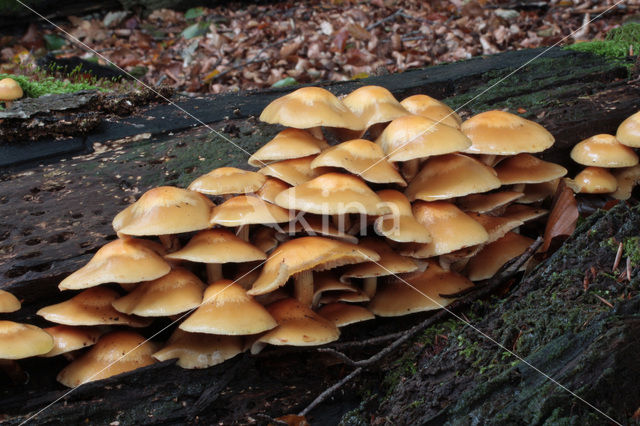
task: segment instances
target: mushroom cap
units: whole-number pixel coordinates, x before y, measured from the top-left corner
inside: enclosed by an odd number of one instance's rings
[[[21,359],[44,354],[53,348],[53,337],[38,327],[32,325],[0,320],[0,360],[11,359],[9,360]]]
[[[17,81],[8,77],[0,80],[0,101],[12,101],[21,98],[23,95],[23,91],[21,87]]]
[[[533,184],[525,184],[523,192],[524,196],[517,201],[520,203],[528,204],[537,202],[542,201],[547,198],[554,195],[558,186],[560,179],[555,179],[550,181]]]
[[[347,279],[340,281],[333,271],[323,271],[313,273],[313,279],[314,291],[312,303],[313,306],[317,306],[324,293],[329,292],[359,292],[359,289],[349,283]]]
[[[377,261],[381,258],[376,252],[350,243],[315,236],[313,237],[304,237],[290,240],[277,247],[268,258],[264,265],[259,277],[254,283],[248,294],[257,295],[268,293],[285,284],[289,277],[297,273],[308,270],[320,271],[334,268],[339,266],[368,261]]]
[[[509,191],[501,191],[485,194],[471,194],[456,200],[456,203],[463,211],[468,212],[487,213],[513,202],[524,196],[523,192]]]
[[[426,201],[442,200],[477,193],[486,192],[500,187],[500,181],[492,168],[476,160],[458,153],[432,157],[428,159],[418,174],[411,182],[405,192],[410,201],[418,199]]]
[[[489,235],[483,226],[468,215],[464,213],[454,205],[443,201],[427,202],[419,201],[414,204],[413,209],[416,218],[428,231],[432,237],[432,241],[424,244],[413,244],[400,253],[413,257],[425,258],[450,253],[459,249],[483,243],[488,239]]]
[[[473,281],[477,281],[487,279],[493,277],[504,264],[511,259],[521,255],[534,241],[532,239],[513,232],[508,232],[502,237],[484,246],[468,263],[466,267],[466,274],[469,279]]]
[[[12,294],[4,290],[0,290],[0,313],[4,313],[15,312],[21,308],[21,304],[19,300]]]
[[[575,145],[571,151],[571,158],[578,163],[586,166],[609,167],[613,168],[622,167],[630,167],[638,164],[638,156],[631,148],[620,143],[613,135],[605,134],[598,134],[584,140]]]
[[[216,335],[201,333],[188,333],[178,328],[173,333],[163,348],[153,354],[154,358],[161,362],[169,359],[178,358],[177,365],[186,369],[194,369],[207,368],[221,363],[243,352],[243,344],[241,336],[232,336]]]
[[[151,321],[144,318],[139,318],[121,313],[113,308],[112,303],[121,296],[115,291],[106,287],[93,287],[83,291],[67,301],[44,307],[37,311],[37,314],[52,322],[67,325],[110,325],[108,324],[128,325],[134,327],[144,327],[149,325]]]
[[[357,213],[369,215],[382,215],[391,211],[366,184],[363,180],[355,176],[338,173],[327,173],[295,187],[282,191],[276,198],[276,204],[284,208],[319,214],[332,215],[350,213]]]
[[[396,99],[390,91],[380,86],[363,86],[353,91],[341,100],[349,109],[353,113],[360,118],[366,128],[378,123],[384,123],[410,114]]]
[[[273,328],[277,325],[275,321],[265,308],[253,299],[240,285],[229,280],[220,280],[209,285],[205,291],[202,304],[180,324],[179,328],[185,331],[195,333],[203,333],[223,335],[247,335],[260,333]]]
[[[364,123],[347,108],[337,97],[327,90],[319,87],[303,87],[273,101],[264,109],[260,116],[260,120],[272,124],[279,124],[289,127],[304,129],[322,126],[344,128],[355,130],[364,130]]]
[[[607,169],[600,167],[587,167],[575,176],[573,181],[579,188],[579,193],[602,194],[615,192],[618,184],[615,177]]]
[[[382,147],[390,162],[405,161],[437,155],[441,155],[464,150],[471,146],[471,141],[458,129],[437,122],[428,118],[416,115],[410,115],[393,120],[385,129],[375,142]]]
[[[632,193],[633,187],[639,183],[640,183],[640,165],[635,165],[637,166],[626,168],[621,168],[613,170],[612,173],[616,179],[618,187],[615,192],[611,194],[612,197],[619,200],[625,200],[630,198]]]
[[[252,224],[269,224],[287,222],[291,220],[292,214],[288,211],[277,205],[269,203],[260,198],[253,196],[240,195],[229,199],[213,209],[210,220],[211,224],[216,224],[228,227],[234,227]]]
[[[566,175],[567,169],[557,164],[545,161],[526,153],[522,153],[502,161],[494,168],[502,185],[525,183],[540,183],[549,181],[560,178]]]
[[[319,300],[319,304],[322,305],[339,302],[356,303],[368,302],[370,298],[363,290],[356,288],[356,291],[341,291],[333,292],[326,294],[322,295]]]
[[[354,323],[366,321],[375,318],[374,314],[365,307],[341,302],[334,302],[323,306],[318,310],[318,314],[322,317],[332,322],[338,327],[343,327]]]
[[[478,154],[488,154],[513,155],[524,152],[540,152],[552,146],[555,139],[542,125],[505,111],[494,110],[481,113],[474,116],[462,123],[461,131],[474,143],[464,152]]]
[[[143,236],[148,235],[163,235],[194,231],[209,228],[209,216],[214,204],[205,196],[197,192],[170,186],[162,186],[151,189],[144,194],[134,203],[116,215],[113,221],[113,227],[116,232],[127,235]]]
[[[256,172],[248,171],[232,167],[221,167],[213,170],[208,173],[197,178],[188,187],[189,190],[209,195],[242,194],[256,192],[264,183],[267,177]]]
[[[293,235],[301,233],[305,233],[309,236],[319,235],[339,239],[350,243],[357,244],[358,238],[350,234],[343,232],[334,226],[330,221],[328,216],[319,216],[307,214],[303,216],[296,216],[293,221],[289,222],[288,224],[280,225],[282,234]]]
[[[53,348],[48,352],[40,356],[43,357],[52,357],[94,345],[103,333],[100,329],[89,327],[76,327],[64,325],[58,325],[44,329],[47,333],[53,337]]]
[[[412,272],[418,269],[418,265],[411,259],[398,254],[383,240],[371,238],[362,238],[357,246],[367,248],[379,254],[380,260],[376,262],[365,262],[350,266],[345,269],[341,277],[341,281],[351,278],[364,278],[386,276],[395,274]]]
[[[490,243],[500,238],[510,231],[524,224],[524,222],[514,217],[501,217],[469,212],[468,215],[483,226],[487,232],[488,237],[484,244]]]
[[[155,280],[141,283],[130,293],[112,302],[112,306],[118,311],[127,314],[132,314],[144,317],[157,317],[175,315],[185,312],[199,306],[204,289],[204,284],[191,272],[183,268],[175,268],[168,274]]]
[[[532,207],[528,205],[515,203],[509,206],[504,211],[501,216],[504,218],[508,218],[518,220],[523,222],[527,222],[544,216],[550,212],[545,209]]]
[[[431,242],[431,236],[427,229],[417,221],[413,214],[411,204],[405,195],[398,191],[394,190],[381,190],[376,193],[391,209],[392,213],[376,218],[374,224],[374,228],[377,233],[386,237],[391,240],[399,242],[409,242],[426,243]]]
[[[58,374],[57,380],[64,385],[70,387],[76,387],[84,383],[102,379],[150,365],[156,362],[152,355],[157,350],[156,345],[135,332],[127,331],[115,331],[102,336],[94,346],[85,354],[71,363]]]
[[[187,260],[192,262],[211,263],[246,262],[266,259],[266,254],[258,248],[236,236],[235,234],[225,229],[212,229],[210,230],[198,231],[182,249],[164,256],[169,259],[176,259]]]
[[[323,168],[312,169],[311,164],[315,156],[305,157],[285,160],[269,164],[257,172],[268,176],[279,179],[293,186],[299,185],[312,179],[320,175],[327,170]]]
[[[268,310],[278,323],[277,327],[263,335],[252,344],[251,352],[255,354],[260,351],[266,344],[277,345],[306,346],[314,346],[329,343],[338,339],[340,334],[339,330],[333,323],[317,314],[308,307],[293,298],[286,298],[273,303],[267,307]]]
[[[324,140],[316,138],[306,131],[301,129],[288,128],[280,132],[271,140],[261,147],[249,158],[248,163],[252,166],[257,167],[261,167],[273,162],[304,157],[314,155],[329,147],[328,143]]]
[[[252,231],[251,240],[255,248],[256,248],[265,255],[261,260],[266,259],[266,254],[275,248],[279,243],[279,241],[276,237],[276,231],[274,228],[267,226],[261,226],[256,229]]]
[[[640,148],[640,110],[624,120],[619,126],[616,133],[616,139],[621,143],[627,146],[636,148]]]
[[[151,241],[131,238],[115,240],[106,244],[98,250],[87,264],[64,279],[59,285],[60,290],[83,289],[111,282],[120,283],[134,283],[156,279],[170,272],[171,267],[160,255],[163,251],[160,245]]]
[[[400,102],[402,106],[412,114],[423,116],[446,125],[459,129],[462,122],[462,120],[456,112],[444,103],[427,95],[421,94],[407,97]]]
[[[353,139],[355,140],[346,141],[325,150],[314,159],[311,164],[312,168],[323,167],[321,166],[343,168],[349,172],[357,175],[370,182],[379,183],[396,183],[402,186],[406,186],[406,182],[390,162],[386,160],[383,150],[376,144],[367,140],[361,139]]]
[[[473,287],[473,283],[463,276],[451,271],[445,271],[435,262],[431,261],[427,269],[423,272],[411,274],[401,279],[396,279],[379,286],[374,297],[367,307],[376,315],[385,317],[406,315],[411,313],[439,309],[445,307],[456,299],[442,297],[441,295],[454,294],[466,289]]]
[[[266,201],[271,203],[275,203],[275,199],[278,194],[292,186],[279,179],[271,177],[267,177],[267,179],[263,185],[255,194]]]

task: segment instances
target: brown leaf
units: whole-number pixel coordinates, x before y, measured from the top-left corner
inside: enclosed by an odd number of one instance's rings
[[[330,51],[333,52],[340,53],[344,51],[349,34],[346,30],[343,29],[334,36],[331,43]]]
[[[21,44],[27,48],[33,50],[44,47],[44,40],[36,24],[35,23],[31,23],[28,28],[26,33],[24,35],[20,40]]]
[[[371,38],[371,34],[364,28],[357,24],[351,23],[346,26],[346,29],[352,37],[358,40],[366,41]]]
[[[310,426],[310,424],[306,419],[304,416],[295,415],[293,414],[288,414],[290,415],[285,415],[277,418],[276,420],[278,420],[282,422],[284,422],[289,426]]]
[[[297,52],[300,48],[302,44],[301,41],[292,41],[294,42],[284,44],[281,48],[279,54],[280,52],[280,57],[285,58],[286,58],[292,55]]]
[[[577,220],[579,216],[577,204],[573,191],[566,184],[564,180],[561,180],[556,191],[547,223],[545,228],[543,245],[540,251],[545,253],[550,247],[553,239],[557,237],[567,237],[572,234],[576,226]]]

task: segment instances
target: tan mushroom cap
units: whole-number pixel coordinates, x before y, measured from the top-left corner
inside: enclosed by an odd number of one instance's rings
[[[375,262],[365,262],[350,266],[346,268],[341,276],[341,282],[350,278],[365,278],[386,276],[395,274],[412,272],[418,269],[418,265],[411,259],[398,254],[383,240],[371,238],[362,238],[357,247],[363,247],[371,250],[377,253],[380,257],[379,261]]]
[[[324,140],[318,139],[305,130],[289,128],[278,133],[275,137],[260,148],[249,158],[248,162],[251,166],[258,167],[262,167],[267,164],[279,161],[304,157],[314,155],[329,147],[328,143]]]
[[[52,322],[67,325],[128,325],[132,327],[147,327],[152,321],[145,318],[139,318],[121,313],[113,308],[112,303],[121,296],[115,291],[106,287],[93,287],[83,291],[67,301],[41,308],[37,314]]]
[[[21,308],[21,304],[19,300],[12,294],[4,290],[0,290],[0,313],[8,313],[17,311]]]
[[[431,242],[431,235],[427,229],[417,221],[413,214],[412,208],[410,203],[406,196],[400,192],[395,190],[381,190],[376,193],[391,209],[392,213],[376,218],[374,224],[374,228],[377,233],[386,237],[391,240],[399,242],[409,242],[426,243]]]
[[[484,246],[481,251],[474,256],[468,263],[466,267],[466,274],[469,279],[473,281],[477,281],[487,279],[493,277],[504,264],[511,259],[521,255],[534,241],[532,239],[513,232],[508,232],[502,237]]]
[[[613,135],[605,134],[598,134],[584,140],[575,145],[571,152],[571,158],[578,163],[584,165],[591,166],[617,168],[618,167],[630,167],[638,164],[638,156],[631,148],[620,143]]]
[[[495,168],[498,178],[503,185],[526,183],[539,183],[549,181],[560,178],[566,175],[567,171],[564,167],[553,163],[544,161],[532,155],[526,153],[522,153],[502,161]]]
[[[279,124],[289,127],[304,129],[321,126],[343,128],[355,130],[364,130],[364,123],[356,116],[334,95],[325,89],[317,87],[303,87],[271,102],[263,111],[260,116],[260,120],[272,124]]]
[[[292,298],[288,298],[273,303],[267,307],[268,310],[278,323],[277,327],[261,336],[252,346],[250,351],[254,354],[258,353],[266,344],[277,345],[304,346],[314,346],[329,343],[338,339],[340,334],[338,328],[330,321],[322,317],[300,302]]]
[[[407,97],[399,103],[412,114],[423,116],[433,120],[447,125],[459,129],[462,122],[462,120],[456,112],[444,103],[434,98],[427,95],[420,94]]]
[[[312,305],[317,306],[323,294],[330,292],[357,292],[360,290],[352,285],[346,280],[340,281],[333,271],[322,271],[320,272],[314,272],[313,277],[314,291]]]
[[[619,126],[616,133],[616,139],[621,143],[627,146],[635,148],[640,148],[640,110],[624,120]]]
[[[173,333],[163,348],[153,354],[154,358],[161,362],[170,359],[178,358],[177,365],[185,369],[195,369],[206,368],[220,364],[229,359],[230,359],[243,352],[243,342],[241,336],[234,336],[216,335],[201,333],[188,333],[178,328]]]
[[[448,154],[429,158],[418,174],[411,182],[405,192],[410,201],[418,200],[430,201],[443,200],[475,193],[486,192],[500,187],[500,182],[494,170],[478,161],[462,154]]]
[[[0,360],[10,360],[21,359],[44,354],[50,351],[53,347],[53,337],[38,327],[28,324],[23,324],[10,321],[4,321],[0,320]]]
[[[110,282],[121,283],[134,283],[156,279],[170,272],[171,267],[160,255],[163,251],[157,243],[140,239],[128,238],[115,240],[106,244],[98,250],[87,264],[64,279],[59,285],[60,290],[79,289],[87,288]]]
[[[363,86],[353,91],[341,100],[356,116],[360,118],[366,128],[378,123],[384,123],[410,114],[396,99],[390,91],[380,86]]]
[[[47,333],[53,337],[53,348],[48,352],[40,356],[43,357],[52,357],[94,345],[103,333],[99,328],[85,327],[76,327],[64,325],[60,325],[44,329]]]
[[[186,260],[191,262],[210,263],[247,262],[266,259],[266,255],[263,251],[241,239],[231,232],[225,229],[213,229],[197,232],[183,248],[177,251],[164,256],[169,259],[177,259]]]
[[[424,272],[412,274],[402,279],[397,279],[381,285],[368,307],[375,315],[387,317],[406,315],[412,313],[439,309],[452,303],[455,299],[442,297],[441,295],[454,294],[469,288],[473,287],[473,283],[463,276],[451,271],[446,271],[432,261]]]
[[[356,291],[340,291],[336,292],[326,293],[321,296],[319,300],[319,304],[321,305],[339,302],[354,303],[361,303],[370,301],[370,296],[364,291],[356,288]]]
[[[307,157],[297,158],[289,160],[285,160],[270,164],[260,169],[258,172],[267,176],[279,179],[292,186],[296,186],[306,182],[326,172],[326,169],[322,168],[312,169],[311,164],[315,156],[309,156]]]
[[[505,111],[493,110],[477,114],[461,124],[461,131],[474,143],[464,152],[478,154],[488,154],[513,155],[524,152],[540,152],[552,146],[555,139],[542,125]]]
[[[588,167],[583,170],[573,179],[573,183],[579,188],[579,193],[601,194],[615,192],[618,184],[616,177],[611,174],[607,169],[600,167]]]
[[[303,216],[296,216],[293,221],[286,224],[280,225],[281,229],[285,234],[294,235],[304,233],[310,236],[319,235],[339,239],[350,243],[357,244],[358,238],[353,235],[348,234],[341,231],[332,224],[329,216],[319,216],[307,214]]]
[[[277,325],[275,321],[265,308],[253,299],[240,285],[229,280],[221,280],[209,285],[205,291],[202,304],[178,327],[186,332],[226,335],[243,335],[256,334],[273,328]]]
[[[355,139],[338,144],[325,150],[314,159],[311,164],[312,169],[323,166],[328,167],[344,168],[349,172],[359,176],[367,181],[377,183],[395,183],[401,186],[407,186],[404,180],[392,164],[387,161],[382,148],[374,143],[363,139]]]
[[[555,179],[550,181],[533,184],[526,184],[523,190],[524,196],[517,201],[520,203],[528,204],[542,201],[545,199],[554,195],[558,186],[560,179]]]
[[[410,115],[393,120],[385,129],[376,142],[384,151],[390,162],[405,161],[437,155],[441,155],[464,150],[471,146],[471,141],[458,129],[437,122],[428,118],[416,115]]]
[[[640,182],[640,165],[635,165],[637,166],[626,168],[621,168],[613,170],[612,173],[616,179],[618,187],[617,187],[616,191],[611,194],[612,197],[619,200],[626,200],[630,198],[634,187]]]
[[[280,243],[276,237],[276,231],[274,228],[266,226],[261,226],[252,232],[251,240],[255,248],[256,248],[265,255],[262,259],[266,259],[266,254],[275,248]]]
[[[283,191],[291,187],[292,186],[285,182],[273,177],[268,177],[263,186],[255,194],[266,201],[271,203],[275,203],[275,199],[278,194]]]
[[[112,302],[112,306],[118,311],[127,314],[132,314],[144,317],[157,317],[175,315],[185,312],[200,305],[205,285],[193,273],[183,268],[175,268],[168,274],[155,280],[141,283],[130,293]]]
[[[242,194],[256,192],[264,183],[267,177],[256,172],[248,171],[232,167],[221,167],[210,171],[210,172],[195,179],[188,187],[189,190],[209,195]]]
[[[374,314],[366,308],[362,306],[339,302],[334,302],[323,306],[318,310],[318,314],[322,317],[334,323],[338,327],[343,327],[355,323],[370,320],[375,318]]]
[[[432,237],[432,241],[424,244],[414,244],[401,252],[401,254],[420,258],[427,258],[453,252],[459,249],[486,242],[489,236],[487,232],[483,226],[451,203],[442,201],[428,202],[419,201],[414,204],[413,209],[416,218],[428,231]]]
[[[287,222],[291,220],[291,213],[285,209],[274,204],[269,203],[257,197],[253,196],[240,195],[231,198],[213,209],[210,222],[227,227],[234,227],[251,224],[270,224]]]
[[[314,270],[318,271],[330,269],[340,266],[368,261],[378,261],[381,257],[375,252],[365,248],[360,248],[354,244],[315,236],[317,237],[304,237],[290,240],[282,244],[271,253],[263,267],[260,277],[256,280],[248,294],[257,295],[268,293],[285,284],[289,277],[297,273],[308,270]]]
[[[351,213],[357,213],[369,215],[381,215],[389,213],[390,209],[380,199],[366,184],[363,180],[355,176],[338,173],[327,173],[312,180],[284,191],[276,197],[276,202],[279,206],[289,209],[319,214],[331,215]]]
[[[163,235],[194,231],[209,228],[209,216],[214,204],[205,196],[197,192],[170,186],[164,186],[150,189],[134,203],[116,215],[113,221],[114,230],[122,234],[139,236],[154,235]]]
[[[22,97],[24,93],[21,87],[17,81],[8,77],[0,80],[0,102],[5,101],[12,101],[18,99]]]
[[[85,354],[71,363],[58,374],[57,380],[64,385],[70,387],[76,387],[84,383],[103,379],[150,365],[156,362],[152,355],[157,349],[156,345],[135,332],[127,331],[115,331],[102,336],[94,346]]]
[[[514,217],[500,217],[469,212],[468,215],[483,226],[487,232],[488,237],[484,244],[490,243],[504,236],[508,232],[524,224],[524,222]]]
[[[468,212],[487,213],[505,206],[508,204],[513,202],[524,196],[523,192],[511,191],[501,191],[485,194],[471,194],[456,200],[456,203],[463,211]]]
[[[523,204],[512,204],[506,208],[501,216],[507,218],[518,220],[523,222],[527,222],[541,217],[546,215],[550,212],[545,209],[533,207]]]

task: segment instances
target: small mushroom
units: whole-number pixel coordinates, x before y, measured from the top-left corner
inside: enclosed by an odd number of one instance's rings
[[[21,305],[20,301],[16,297],[10,293],[4,290],[0,290],[0,313],[7,313],[14,312],[20,309]]]
[[[22,97],[23,95],[23,91],[21,87],[16,80],[8,77],[0,80],[0,102],[4,102],[7,109],[9,109],[14,101]]]
[[[620,143],[613,135],[605,134],[598,134],[584,140],[575,145],[571,151],[571,158],[578,163],[587,166],[615,168],[622,167],[631,167],[637,165],[639,160],[638,156],[631,148]]]
[[[10,321],[0,321],[0,367],[11,379],[16,384],[24,383],[28,380],[28,376],[15,361],[16,360],[44,354],[53,349],[53,338],[43,330],[35,326],[28,324],[23,324]]]
[[[169,359],[178,358],[177,365],[185,369],[194,369],[207,368],[221,363],[243,352],[243,346],[242,337],[238,336],[217,335],[202,333],[192,333],[186,332],[178,328],[173,333],[163,348],[153,354],[153,357],[159,361],[164,361]]]

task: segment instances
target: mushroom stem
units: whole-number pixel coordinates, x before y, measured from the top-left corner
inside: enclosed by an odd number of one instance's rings
[[[347,233],[348,231],[351,227],[351,222],[349,214],[340,214],[332,216],[332,217],[334,224],[338,230],[342,233]]]
[[[13,101],[4,101],[5,107],[6,110],[10,109],[13,103]]]
[[[322,140],[324,140],[324,136],[322,130],[320,126],[315,126],[317,127],[314,127],[307,129],[310,134],[317,139]]]
[[[171,253],[176,251],[180,249],[180,243],[176,235],[170,234],[163,235],[158,235],[160,240],[167,253]]]
[[[241,239],[246,242],[249,242],[249,225],[241,225],[238,229],[236,233],[237,237]]]
[[[413,159],[408,161],[403,162],[401,166],[401,173],[407,182],[410,182],[417,175],[419,167],[419,159]]]
[[[0,369],[5,372],[7,376],[11,379],[12,383],[16,385],[23,385],[29,382],[29,376],[20,366],[16,361],[12,360],[0,359]]]
[[[222,270],[222,264],[218,263],[207,263],[206,266],[208,284],[211,284],[222,279],[223,279]]]
[[[313,275],[311,270],[308,270],[297,273],[294,277],[294,286],[295,298],[299,301],[306,306],[311,306],[313,298]]]
[[[370,299],[373,298],[376,292],[377,286],[377,277],[366,277],[368,278],[364,278],[363,287],[364,292],[365,292]]]

